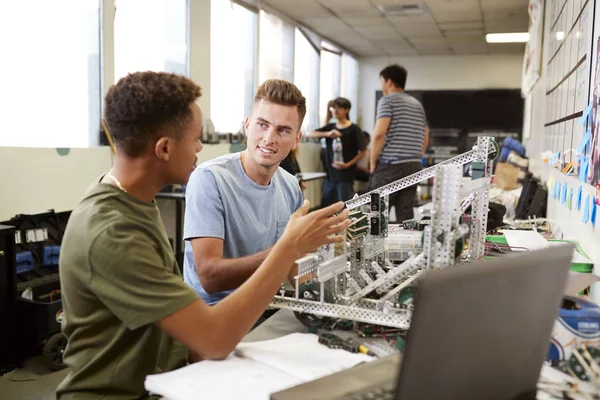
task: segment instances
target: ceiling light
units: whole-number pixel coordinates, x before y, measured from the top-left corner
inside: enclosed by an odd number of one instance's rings
[[[486,41],[489,43],[526,43],[529,39],[529,35],[528,31],[523,33],[495,33],[486,35]]]
[[[564,39],[565,33],[561,31],[557,32],[556,33],[556,38],[558,41],[562,41]]]
[[[422,14],[426,11],[424,5],[418,4],[377,4],[376,8],[386,16],[406,16]]]

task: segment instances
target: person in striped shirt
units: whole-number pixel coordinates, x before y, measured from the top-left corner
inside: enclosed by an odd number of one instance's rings
[[[380,73],[381,87],[384,95],[380,100],[377,106],[376,124],[372,135],[370,159],[370,169],[371,175],[369,189],[373,190],[422,170],[421,159],[425,152],[429,138],[429,131],[424,110],[420,102],[404,92],[408,70],[397,64],[386,66]],[[416,186],[412,186],[390,195],[390,208],[395,206],[396,218],[398,222],[413,218],[413,207],[416,201]]]

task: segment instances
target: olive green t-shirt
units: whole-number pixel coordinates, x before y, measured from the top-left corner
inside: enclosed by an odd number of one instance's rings
[[[198,295],[184,283],[170,245],[156,204],[144,202],[109,184],[95,183],[71,214],[62,243],[59,266],[64,313],[63,330],[68,339],[64,360],[70,372],[57,389],[57,399],[135,399],[148,397],[143,385],[146,375],[168,371],[184,365],[187,357],[187,349],[152,324],[198,299]]]

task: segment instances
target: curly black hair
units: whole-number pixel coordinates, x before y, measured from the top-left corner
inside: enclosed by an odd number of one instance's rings
[[[104,120],[118,150],[132,157],[139,156],[151,141],[160,133],[178,138],[182,136],[186,127],[192,116],[190,105],[201,96],[201,88],[189,79],[183,76],[171,73],[146,71],[128,74],[111,87],[105,98]]]

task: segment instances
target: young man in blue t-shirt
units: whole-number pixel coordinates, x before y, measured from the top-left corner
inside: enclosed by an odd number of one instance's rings
[[[301,136],[300,128],[306,111],[305,99],[298,88],[290,82],[273,79],[265,81],[257,90],[251,115],[245,120],[245,130],[247,137],[247,149],[238,153],[228,154],[202,164],[191,174],[186,192],[184,279],[208,304],[216,304],[247,280],[259,267],[283,232],[291,215],[302,205],[303,197],[296,178],[279,167],[280,162],[297,146]],[[295,274],[293,269],[290,278]]]

